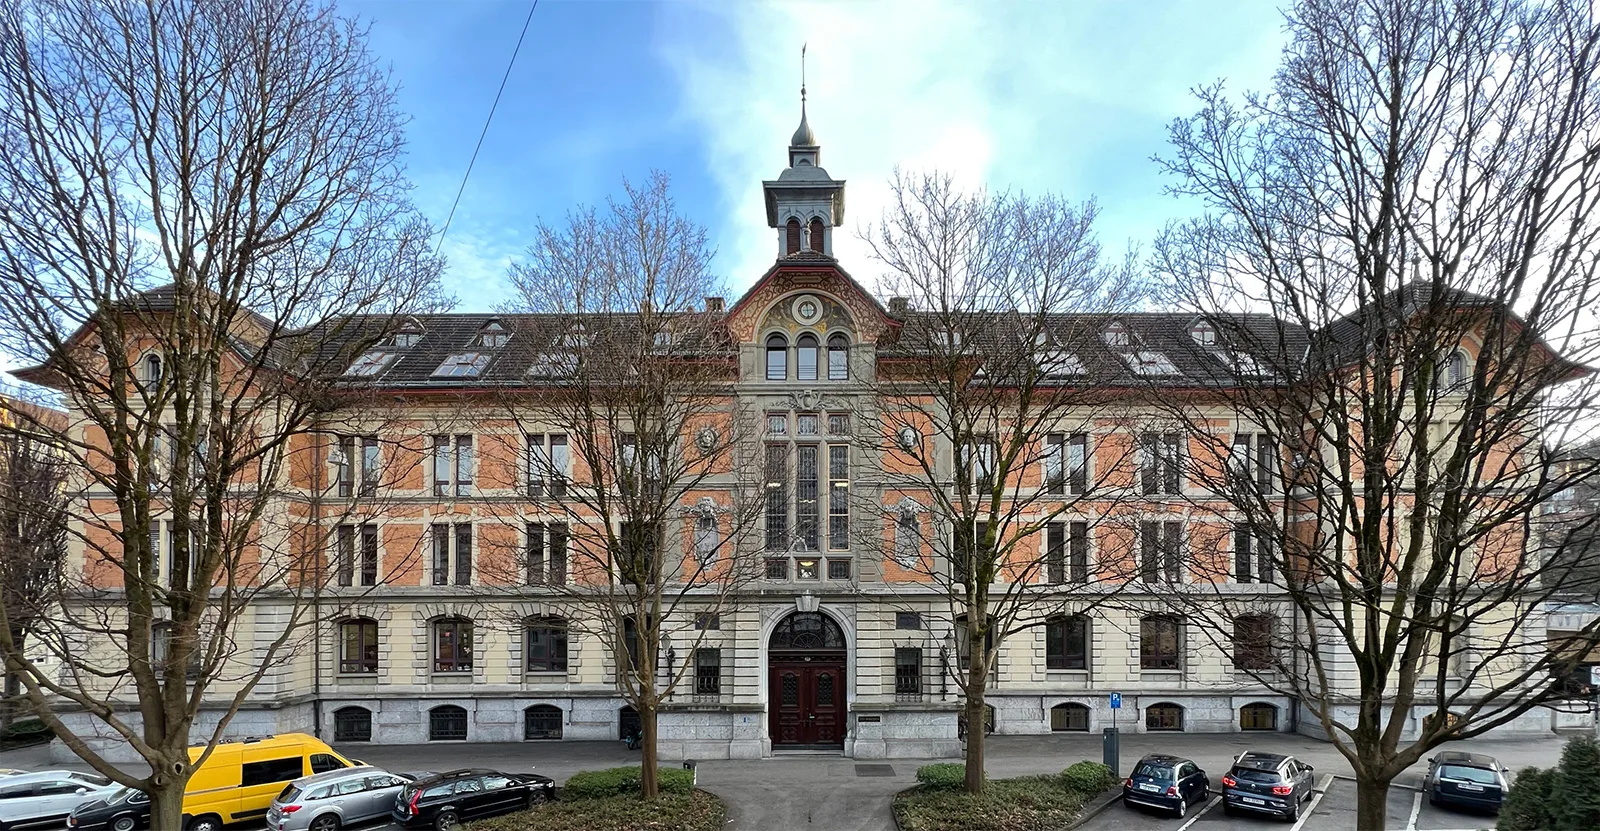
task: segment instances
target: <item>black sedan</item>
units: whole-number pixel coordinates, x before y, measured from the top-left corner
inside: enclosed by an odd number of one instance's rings
[[[106,798],[94,800],[77,806],[69,815],[65,826],[73,831],[132,831],[148,827],[150,823],[151,807],[148,795],[137,789],[125,787]]]
[[[1185,816],[1190,805],[1203,802],[1209,793],[1209,781],[1204,771],[1193,761],[1182,757],[1163,754],[1152,754],[1144,757],[1137,763],[1131,776],[1124,781],[1123,800],[1127,807],[1142,806],[1171,810],[1179,817]]]
[[[1505,775],[1507,769],[1491,756],[1455,751],[1446,751],[1429,758],[1430,766],[1422,788],[1433,806],[1449,806],[1494,812],[1499,810],[1508,785]]]
[[[506,773],[477,769],[463,769],[434,775],[410,783],[398,795],[392,817],[401,828],[430,828],[444,831],[458,827],[461,821],[488,817],[525,809],[554,797],[555,783],[549,777],[528,773]]]

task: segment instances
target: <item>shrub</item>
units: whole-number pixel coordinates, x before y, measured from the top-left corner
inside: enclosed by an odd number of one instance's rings
[[[1558,831],[1592,831],[1600,826],[1600,744],[1587,735],[1570,740],[1563,751],[1559,767],[1552,783],[1550,801],[1553,807],[1554,822],[1552,827]]]
[[[990,781],[983,793],[974,795],[953,787],[926,787],[911,790],[896,797],[893,808],[896,819],[904,831],[1059,831],[1078,817],[1084,798],[1066,787],[1062,776],[1044,775]]]
[[[1556,777],[1556,770],[1528,767],[1518,773],[1505,797],[1496,826],[1497,831],[1544,831],[1554,826],[1551,805],[1551,793]]]
[[[599,799],[614,796],[639,794],[641,769],[637,767],[617,767],[603,770],[578,772],[568,779],[561,791],[562,799],[567,800]],[[693,771],[662,767],[657,769],[660,793],[687,794],[693,789]]]
[[[471,831],[663,831],[721,831],[726,821],[726,811],[721,801],[703,790],[684,794],[665,794],[658,799],[646,802],[633,795],[548,803],[530,810],[474,822],[470,825]]]
[[[1101,763],[1086,760],[1075,763],[1064,770],[1061,774],[1065,787],[1069,790],[1087,797],[1098,794],[1110,786],[1116,779],[1110,767]]]
[[[935,763],[921,766],[917,769],[916,776],[917,781],[928,788],[960,788],[965,782],[965,765],[960,763]]]

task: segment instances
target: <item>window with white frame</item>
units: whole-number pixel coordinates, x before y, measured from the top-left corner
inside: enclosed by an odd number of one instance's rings
[[[344,374],[350,377],[372,377],[379,374],[393,363],[398,354],[388,349],[374,349],[364,353],[354,361]]]
[[[1145,583],[1179,582],[1182,575],[1182,543],[1183,523],[1179,521],[1143,521],[1139,523],[1140,541],[1140,577]]]
[[[362,586],[376,586],[378,579],[378,529],[374,523],[359,524],[340,524],[336,531],[336,582],[340,587]]]
[[[433,440],[433,464],[434,496],[472,496],[475,463],[473,437],[469,435],[434,435]]]
[[[430,525],[432,585],[471,585],[473,565],[473,532],[471,523],[461,523],[453,524],[438,523]]]
[[[616,538],[617,542],[612,559],[613,576],[622,583],[647,586],[654,585],[666,576],[658,573],[662,528],[659,523],[641,522],[624,522],[619,525]]]
[[[848,413],[823,414],[810,412],[792,413],[767,413],[768,426],[764,454],[766,549],[770,552],[844,551],[849,549],[850,510],[849,505],[850,469]]]
[[[491,319],[480,329],[473,345],[485,348],[499,348],[505,346],[512,336],[498,319]]]
[[[721,650],[717,648],[697,648],[695,654],[695,696],[719,696],[721,692]]]
[[[528,585],[562,586],[566,584],[567,568],[568,525],[558,522],[530,522],[525,524],[525,580]]]
[[[1143,432],[1140,438],[1141,487],[1144,495],[1175,495],[1180,494],[1182,453],[1181,434],[1174,432]]]
[[[1274,578],[1274,566],[1273,547],[1270,538],[1257,532],[1248,521],[1235,524],[1233,531],[1234,566],[1233,575],[1234,582],[1243,584],[1252,583],[1270,583]]]
[[[554,433],[528,435],[527,493],[532,498],[546,497],[560,498],[566,495],[569,458],[567,435]]]
[[[478,377],[487,366],[491,358],[489,353],[473,351],[453,354],[447,357],[433,373],[433,377],[459,377],[463,378]]]
[[[964,486],[969,483],[974,491],[979,494],[989,494],[995,485],[996,463],[996,447],[992,440],[985,438],[977,438],[962,446],[959,462],[962,470],[966,470],[967,482],[958,483]],[[958,479],[962,474],[958,469],[957,473]]]
[[[1083,583],[1088,581],[1088,523],[1084,521],[1050,522],[1046,524],[1045,543],[1046,548],[1045,569],[1046,582],[1052,584]]]
[[[1044,449],[1044,483],[1047,495],[1082,495],[1087,491],[1088,471],[1088,435],[1081,433],[1047,433]]]
[[[1229,458],[1229,472],[1233,479],[1234,487],[1242,489],[1254,488],[1261,493],[1273,492],[1275,479],[1279,474],[1277,445],[1267,433],[1235,433]]]
[[[377,487],[382,475],[380,446],[376,436],[340,435],[333,456],[339,497],[351,497],[358,492],[357,480],[359,482],[359,495],[364,497],[376,495]]]

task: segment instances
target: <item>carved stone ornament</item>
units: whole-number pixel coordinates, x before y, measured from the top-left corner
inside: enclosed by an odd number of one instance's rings
[[[797,410],[842,409],[846,409],[849,405],[829,397],[814,389],[808,389],[790,393],[787,396],[789,408]]]
[[[795,598],[795,604],[797,612],[808,613],[813,613],[817,611],[820,605],[820,600],[813,594],[809,590]]]
[[[902,450],[910,451],[918,445],[920,440],[920,436],[917,430],[910,426],[904,426],[897,432],[897,443]]]
[[[696,518],[704,517],[713,518],[731,512],[730,508],[720,505],[711,497],[703,496],[692,506],[683,509],[685,514]]]
[[[915,500],[909,497],[905,497],[898,503],[890,507],[890,510],[897,515],[903,517],[914,517],[919,514],[927,512],[927,508]]]
[[[706,426],[697,431],[695,435],[695,442],[696,446],[703,455],[708,454],[715,450],[719,442],[720,437],[718,432],[714,427]]]

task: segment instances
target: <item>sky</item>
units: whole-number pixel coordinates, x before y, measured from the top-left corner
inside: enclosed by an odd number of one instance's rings
[[[1190,88],[1224,79],[1235,92],[1269,87],[1283,41],[1282,19],[1272,2],[1159,0],[828,2],[541,0],[441,250],[449,260],[445,283],[463,311],[487,311],[510,299],[506,270],[527,246],[537,221],[560,222],[574,206],[604,203],[624,182],[660,170],[669,175],[680,210],[707,227],[718,253],[713,266],[735,298],[770,266],[777,248],[762,207],[761,180],[777,178],[799,117],[800,51],[807,46],[808,117],[822,147],[822,166],[847,183],[844,233],[835,234],[835,252],[844,268],[872,289],[878,275],[856,235],[880,215],[894,168],[947,171],[966,187],[1057,193],[1073,201],[1098,200],[1101,239],[1111,253],[1147,244],[1165,223],[1194,209],[1162,191],[1167,182],[1151,157],[1165,150],[1167,124],[1196,110]],[[409,167],[419,208],[439,227],[446,219],[532,0],[449,2],[350,0],[339,8],[370,24],[370,45],[400,87],[400,106],[408,113]]]

